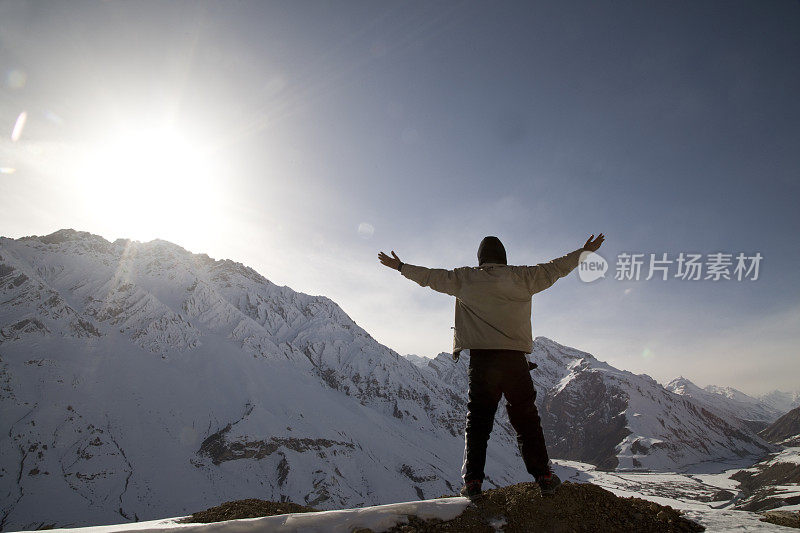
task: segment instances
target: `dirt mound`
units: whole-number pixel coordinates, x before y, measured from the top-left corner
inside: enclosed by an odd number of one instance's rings
[[[483,532],[492,533],[498,530],[509,532],[524,532],[535,531],[558,532],[634,531],[641,532],[692,532],[705,530],[702,526],[681,516],[677,510],[637,498],[621,498],[593,484],[576,484],[568,482],[562,485],[555,496],[543,499],[536,483],[522,483],[511,486],[486,491],[483,496],[456,518],[449,521],[424,521],[411,516],[408,524],[399,525],[388,531],[405,533],[450,532]]]
[[[783,526],[788,527],[800,528],[800,511],[782,511],[779,510],[775,511],[767,511],[761,521]]]
[[[254,518],[292,513],[316,512],[316,509],[289,502],[277,502],[255,499],[247,499],[236,501],[226,502],[218,506],[203,511],[197,512],[186,518],[183,522],[190,523],[207,523],[238,519]]]
[[[388,531],[408,533],[451,532],[481,532],[492,533],[496,531],[517,532],[539,531],[554,532],[636,531],[641,532],[696,532],[705,530],[702,526],[681,516],[677,510],[637,498],[621,498],[593,484],[576,484],[567,482],[562,485],[555,496],[543,499],[539,488],[535,483],[523,483],[487,491],[460,515],[451,521],[423,520],[415,516],[408,516],[408,522],[396,526]],[[205,523],[236,519],[270,516],[279,514],[312,512],[316,509],[288,502],[273,502],[255,499],[230,502],[192,515],[185,522]],[[357,533],[371,533],[366,529],[359,529]]]

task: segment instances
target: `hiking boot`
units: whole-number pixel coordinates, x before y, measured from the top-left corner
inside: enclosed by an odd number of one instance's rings
[[[559,477],[551,471],[538,477],[536,481],[540,487],[542,496],[553,496],[556,492],[557,488],[561,485],[561,481]]]
[[[474,499],[478,497],[482,494],[482,488],[481,490],[482,480],[470,480],[472,481],[467,481],[460,491],[461,495],[470,499],[470,500]]]

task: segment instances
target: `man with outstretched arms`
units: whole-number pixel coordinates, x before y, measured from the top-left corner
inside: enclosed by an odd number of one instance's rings
[[[526,354],[532,352],[531,309],[532,295],[548,288],[579,265],[582,253],[596,251],[605,240],[602,233],[595,238],[593,234],[582,247],[552,261],[532,266],[508,266],[505,247],[497,237],[489,236],[483,239],[478,250],[479,267],[463,267],[452,270],[434,269],[403,263],[393,250],[390,256],[380,251],[378,258],[383,265],[399,270],[403,276],[431,289],[456,297],[455,311],[454,358],[464,349],[470,350],[468,408],[466,426],[462,495],[473,498],[481,494],[487,445],[500,395],[505,396],[509,419],[517,434],[518,445],[527,470],[536,480],[545,495],[553,495],[561,480],[551,471],[540,419],[535,403],[536,393],[530,376]]]

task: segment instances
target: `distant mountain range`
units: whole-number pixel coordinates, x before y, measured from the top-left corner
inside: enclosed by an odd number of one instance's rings
[[[180,515],[226,501],[252,497],[303,502],[321,508],[349,507],[437,496],[457,490],[460,480],[469,354],[454,362],[449,354],[409,360],[377,342],[328,298],[303,294],[273,284],[251,268],[229,260],[215,260],[164,241],[138,242],[121,239],[112,242],[85,232],[61,230],[45,237],[0,238],[0,497],[0,529],[31,529],[46,525],[69,526]],[[674,470],[728,457],[759,456],[776,448],[755,433],[752,422],[771,422],[781,414],[773,404],[691,387],[688,382],[665,388],[649,377],[619,370],[588,354],[538,336],[531,357],[540,367],[532,372],[551,456],[592,463],[604,469]],[[500,408],[487,457],[487,485],[506,485],[527,480],[506,413]]]
[[[686,378],[680,377],[665,385],[666,389],[677,394],[692,398],[705,407],[724,414],[729,418],[735,418],[745,423],[755,431],[760,431],[781,416],[784,412],[761,400],[749,396],[735,389],[728,387],[709,386],[705,388],[700,388]]]
[[[784,392],[776,390],[769,393],[759,396],[758,399],[781,413],[785,413],[797,407],[800,407],[800,391],[790,392]]]

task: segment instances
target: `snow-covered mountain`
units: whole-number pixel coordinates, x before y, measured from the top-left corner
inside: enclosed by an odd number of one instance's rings
[[[4,527],[32,527],[33,522],[71,524],[163,516],[254,495],[273,500],[288,498],[324,507],[400,501],[453,491],[459,477],[465,400],[368,335],[331,300],[278,287],[244,265],[193,254],[165,241],[142,243],[120,240],[110,243],[94,235],[64,230],[45,237],[0,240],[0,353],[2,424],[0,480]],[[520,478],[510,439],[498,439],[491,451],[498,459],[494,474],[503,484]]]
[[[784,414],[795,408],[800,407],[800,390],[793,392],[784,392],[777,390],[772,391],[772,392],[759,396],[758,399],[773,408]]]
[[[733,419],[713,413],[689,399],[668,391],[650,377],[616,369],[585,352],[565,347],[548,339],[538,337],[532,358],[540,367],[532,374],[538,390],[542,390],[543,423],[551,456],[592,463],[602,468],[637,469],[672,471],[714,458],[763,453],[771,448],[746,426]]]
[[[711,385],[701,388],[682,376],[673,380],[665,386],[666,389],[677,394],[692,398],[708,409],[729,418],[735,418],[744,422],[755,431],[760,431],[779,418],[783,413],[770,405],[756,398],[751,397],[740,391],[731,387],[722,387]]]
[[[407,354],[403,356],[415,365],[421,367],[427,366],[430,360],[429,358],[412,354]]]
[[[594,464],[605,469],[672,471],[715,458],[765,453],[774,449],[737,418],[710,411],[690,398],[671,393],[647,375],[637,375],[617,369],[597,359],[588,353],[564,346],[544,337],[536,337],[530,359],[539,365],[531,374],[538,394],[537,400],[551,456]],[[462,356],[458,363],[454,363],[450,355],[444,352],[430,362],[428,367],[438,379],[458,390],[467,391],[468,356]],[[497,421],[506,429],[510,428],[505,410],[498,409]]]
[[[322,508],[348,507],[436,496],[454,491],[460,481],[468,356],[457,362],[444,353],[420,367],[374,340],[332,301],[274,285],[252,269],[228,260],[217,261],[167,242],[108,241],[85,232],[62,230],[44,237],[0,238],[0,497],[0,529],[137,520],[181,514],[227,501],[252,497],[303,502]],[[770,446],[737,421],[709,411],[692,399],[670,393],[650,378],[618,370],[587,354],[538,337],[532,357],[540,366],[533,374],[552,456],[591,462],[605,468],[676,469],[701,461],[766,452]],[[504,485],[527,480],[504,409],[499,409],[487,457],[487,484]]]

